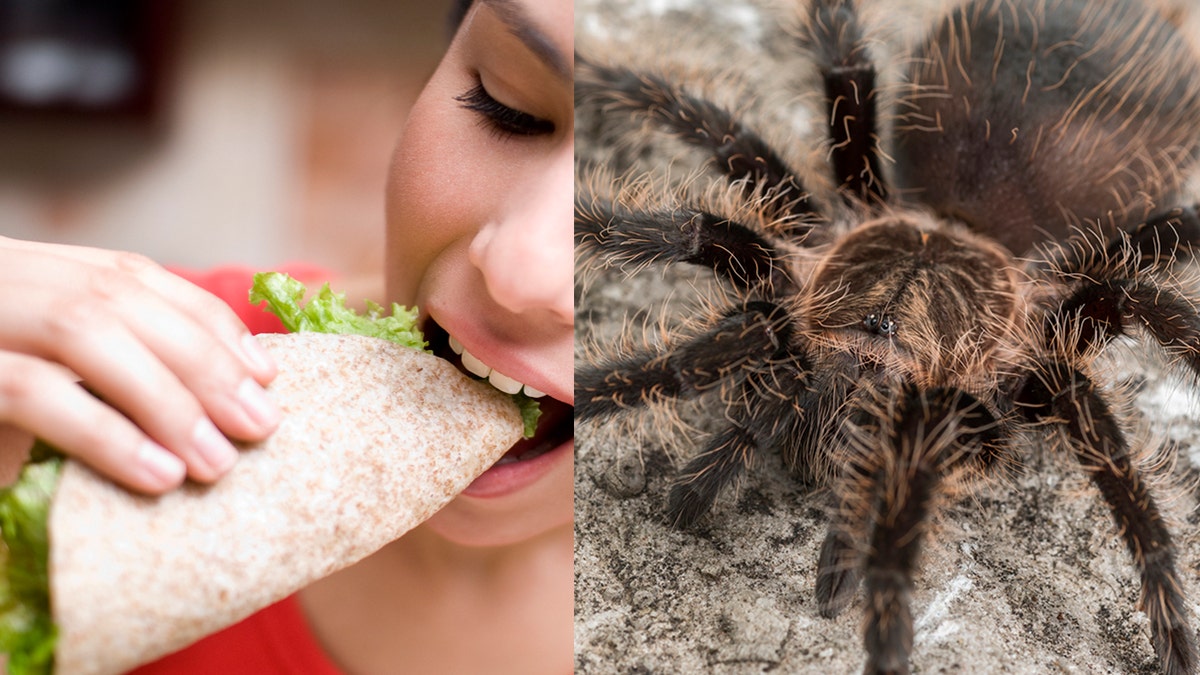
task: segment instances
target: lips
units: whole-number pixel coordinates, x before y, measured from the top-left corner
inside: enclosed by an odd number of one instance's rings
[[[452,362],[462,371],[479,379],[486,379],[498,389],[510,394],[521,392],[530,397],[537,399],[542,412],[534,435],[517,442],[494,466],[499,466],[529,460],[547,453],[573,438],[573,406],[553,398],[534,388],[502,373],[479,360],[430,317],[422,328],[433,354]]]

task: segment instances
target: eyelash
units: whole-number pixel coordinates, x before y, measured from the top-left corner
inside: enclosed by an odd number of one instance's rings
[[[467,92],[454,98],[465,108],[479,114],[483,119],[483,123],[501,136],[534,136],[552,133],[556,127],[553,122],[539,118],[519,110],[514,109],[498,102],[484,87],[480,81]]]

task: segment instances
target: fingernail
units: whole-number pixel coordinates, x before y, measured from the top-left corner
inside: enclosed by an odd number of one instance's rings
[[[186,467],[182,460],[162,447],[151,441],[144,441],[138,449],[135,461],[152,477],[155,482],[164,487],[175,485],[182,481],[186,473]]]
[[[273,428],[279,423],[282,413],[274,402],[260,385],[251,379],[246,379],[240,385],[237,392],[237,398],[243,408],[253,421],[265,430]]]
[[[208,418],[201,418],[197,423],[194,429],[192,438],[193,444],[203,460],[209,467],[219,474],[223,474],[229,470],[238,459],[238,453],[232,445]]]
[[[267,373],[274,372],[276,367],[273,359],[268,351],[261,344],[253,334],[245,334],[241,340],[241,344],[243,353],[249,361],[253,369],[259,373]]]

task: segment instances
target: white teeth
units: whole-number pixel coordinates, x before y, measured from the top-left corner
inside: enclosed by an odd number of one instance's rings
[[[461,354],[462,362],[465,368],[473,374],[482,378],[488,377],[493,370],[481,361],[465,350]]]
[[[489,382],[495,387],[501,391],[508,394],[515,394],[522,390],[523,384],[493,369],[488,378]]]
[[[451,335],[448,341],[451,348],[456,354],[460,355],[464,368],[473,374],[481,378],[486,378],[497,389],[508,394],[515,394],[523,390],[526,396],[533,398],[545,397],[545,393],[533,388],[495,370],[464,349],[463,345]]]

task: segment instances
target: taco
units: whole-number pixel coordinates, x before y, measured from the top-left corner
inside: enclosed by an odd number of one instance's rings
[[[122,672],[183,647],[293,593],[316,580],[364,558],[432,515],[502,456],[522,435],[524,423],[511,397],[460,373],[453,365],[424,351],[376,337],[300,333],[259,336],[279,365],[279,374],[268,388],[285,415],[277,431],[264,442],[242,445],[242,457],[228,475],[211,485],[188,484],[159,498],[130,493],[76,461],[54,456],[37,457],[0,499],[0,526],[7,551],[0,587],[0,648],[9,652],[9,672],[96,675]],[[409,341],[423,345],[418,331]]]

